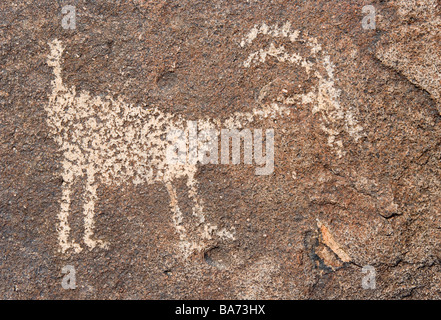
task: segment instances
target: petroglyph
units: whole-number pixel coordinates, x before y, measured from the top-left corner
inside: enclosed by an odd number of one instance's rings
[[[57,227],[60,250],[62,254],[71,249],[78,254],[83,247],[72,238],[69,220],[73,186],[79,180],[85,181],[83,214],[84,218],[84,229],[83,242],[90,249],[97,247],[108,248],[109,243],[95,238],[95,206],[98,199],[97,188],[102,184],[112,185],[125,183],[142,184],[164,183],[168,191],[173,224],[179,237],[179,245],[185,258],[196,250],[203,250],[206,242],[216,237],[223,239],[235,239],[234,229],[221,229],[205,220],[203,200],[198,196],[196,173],[198,164],[168,164],[166,153],[170,143],[166,138],[168,131],[185,128],[187,134],[189,121],[180,115],[162,112],[158,107],[138,106],[125,102],[123,98],[114,99],[111,94],[104,97],[90,95],[88,91],[77,92],[75,87],[65,87],[62,78],[62,56],[64,48],[60,40],[55,40],[49,43],[51,51],[47,61],[55,76],[52,82],[52,90],[46,110],[48,115],[47,122],[54,138],[63,154],[62,163],[63,186]],[[237,112],[222,122],[218,119],[197,119],[197,127],[204,131],[221,126],[228,129],[241,129],[259,119],[287,116],[294,111],[293,104],[310,105],[312,113],[321,115],[321,128],[328,136],[328,144],[340,158],[344,156],[343,143],[339,136],[342,128],[357,141],[362,130],[352,113],[344,110],[338,101],[339,92],[334,85],[333,64],[314,38],[302,36],[300,32],[291,30],[290,24],[286,23],[283,27],[262,25],[254,27],[240,43],[242,47],[249,45],[260,35],[272,37],[282,37],[311,49],[309,58],[315,59],[315,63],[297,53],[290,53],[282,46],[277,48],[273,43],[250,54],[242,66],[248,67],[264,63],[269,56],[304,68],[309,76],[318,80],[318,85],[309,92],[288,97],[280,96],[266,103],[262,103],[266,96],[265,87],[261,89],[256,108],[249,112]],[[193,202],[192,211],[199,234],[190,234],[180,207],[174,182],[180,178],[187,178],[188,196]]]

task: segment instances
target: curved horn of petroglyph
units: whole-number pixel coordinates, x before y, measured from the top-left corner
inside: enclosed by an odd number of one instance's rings
[[[245,68],[265,63],[270,57],[280,62],[285,62],[295,66],[304,68],[309,77],[316,77],[318,80],[318,86],[306,93],[278,99],[282,104],[292,105],[298,103],[311,105],[311,111],[320,115],[322,122],[321,128],[328,135],[328,144],[336,153],[340,158],[344,155],[343,144],[339,136],[342,132],[333,124],[342,123],[345,131],[353,138],[357,141],[361,136],[362,127],[358,123],[349,109],[345,111],[339,102],[340,91],[335,88],[334,66],[332,63],[329,55],[325,53],[321,46],[315,38],[304,35],[299,31],[291,29],[291,24],[288,22],[280,27],[276,25],[269,26],[264,23],[254,26],[240,42],[240,46],[244,48],[252,45],[255,40],[260,36],[270,39],[279,38],[286,39],[287,42],[301,44],[310,50],[309,58],[318,62],[314,63],[296,52],[291,52],[283,46],[278,47],[272,42],[266,47],[250,53],[248,57],[243,64]],[[320,69],[326,71],[321,73]],[[316,66],[320,63],[320,68]]]

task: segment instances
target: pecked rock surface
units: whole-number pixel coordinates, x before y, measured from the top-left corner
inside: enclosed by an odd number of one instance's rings
[[[10,0],[0,3],[0,298],[11,299],[440,299],[441,281],[441,161],[440,4],[434,0],[360,1],[148,1],[19,1]],[[168,166],[163,157],[164,137],[172,126],[190,126],[189,121],[197,121],[198,128],[274,129],[274,167],[270,174],[256,175],[256,164],[200,164],[176,168]],[[69,4],[76,8],[76,29],[64,29],[62,7]],[[365,30],[362,26],[365,4],[376,8],[376,30]],[[63,268],[68,265],[76,269],[76,289],[63,289]],[[363,288],[366,265],[375,268],[375,289]]]

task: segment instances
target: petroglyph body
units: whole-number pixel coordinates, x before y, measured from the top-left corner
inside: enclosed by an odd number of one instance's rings
[[[115,100],[109,96],[105,98],[93,97],[87,92],[77,93],[75,87],[65,88],[61,76],[61,63],[63,48],[60,41],[50,42],[51,52],[48,63],[54,70],[53,90],[47,107],[48,123],[63,154],[63,187],[60,211],[58,215],[59,223],[58,229],[60,249],[63,253],[72,248],[77,253],[82,250],[81,246],[70,239],[70,229],[68,221],[70,210],[72,186],[76,179],[81,178],[86,180],[84,212],[84,243],[92,249],[98,246],[105,248],[109,245],[101,240],[94,240],[94,211],[97,198],[97,188],[99,184],[116,184],[129,181],[135,184],[150,184],[158,182],[165,183],[171,199],[170,203],[173,213],[173,221],[180,238],[180,245],[185,256],[197,249],[202,248],[200,244],[189,240],[183,222],[182,213],[178,205],[176,191],[172,183],[176,179],[186,176],[190,199],[194,200],[193,211],[201,226],[201,240],[210,239],[215,234],[225,238],[234,238],[233,234],[226,230],[217,230],[217,227],[205,222],[201,201],[197,195],[196,182],[194,176],[197,170],[196,165],[168,165],[166,161],[166,150],[168,145],[165,136],[172,127],[184,127],[184,122],[181,117],[162,112],[156,108],[146,108],[129,104],[122,100]]]

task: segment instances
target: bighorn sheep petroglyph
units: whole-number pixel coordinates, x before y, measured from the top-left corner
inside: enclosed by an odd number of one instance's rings
[[[195,175],[197,171],[197,164],[170,164],[165,157],[169,143],[164,137],[172,128],[186,128],[187,121],[181,116],[163,112],[157,107],[147,108],[126,103],[123,98],[114,99],[111,94],[105,97],[91,96],[87,91],[77,92],[75,87],[66,87],[62,79],[62,57],[64,48],[61,41],[55,39],[49,43],[50,51],[47,62],[53,69],[52,91],[46,109],[48,115],[47,122],[53,136],[63,154],[61,162],[63,182],[58,219],[58,239],[61,253],[71,249],[78,253],[83,249],[70,235],[69,217],[74,183],[80,179],[85,180],[84,197],[84,244],[91,249],[96,247],[107,248],[109,243],[94,238],[95,220],[95,206],[97,199],[97,189],[100,184],[118,184],[129,181],[135,184],[150,184],[160,182],[165,184],[169,195],[173,222],[179,237],[179,242],[183,255],[187,256],[193,252],[204,248],[204,241],[217,237],[229,239],[235,239],[234,230],[219,229],[205,220],[202,201],[199,197]],[[288,53],[284,47],[275,48],[274,44],[250,54],[247,60],[243,63],[244,67],[265,62],[270,57],[298,66],[304,67],[308,74],[319,79],[318,86],[309,92],[286,98],[282,101],[278,99],[266,104],[260,103],[258,107],[249,112],[237,112],[221,124],[219,120],[205,119],[198,119],[197,123],[199,128],[210,128],[221,125],[225,128],[242,128],[256,120],[289,115],[296,103],[310,104],[314,113],[321,113],[323,122],[322,128],[329,136],[329,144],[340,158],[343,154],[341,141],[337,140],[338,132],[329,126],[333,121],[344,121],[344,126],[351,135],[357,138],[360,129],[350,113],[345,113],[338,101],[338,91],[334,87],[333,69],[329,56],[325,55],[315,39],[307,37],[303,39],[298,31],[292,31],[288,22],[283,27],[262,25],[254,27],[241,43],[241,48],[251,44],[253,40],[260,35],[270,38],[283,37],[288,41],[300,43],[311,50],[311,54],[321,66],[320,70],[297,53]],[[177,178],[187,178],[188,194],[193,203],[192,213],[198,222],[199,234],[190,236],[184,222],[184,218],[179,205],[174,182]],[[265,93],[263,89],[260,99],[264,98]]]

